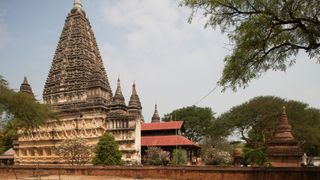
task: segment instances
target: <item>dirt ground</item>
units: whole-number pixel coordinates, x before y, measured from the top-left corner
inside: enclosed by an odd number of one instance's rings
[[[17,180],[18,177],[18,180],[142,180],[142,179],[130,178],[115,177],[109,176],[87,176],[83,175],[79,176],[63,175],[60,176],[60,179],[58,175],[53,175],[37,177],[33,177],[29,175],[20,175],[22,174],[17,175],[17,179],[14,174],[0,174],[0,180]],[[143,179],[144,180],[154,180],[152,179]]]

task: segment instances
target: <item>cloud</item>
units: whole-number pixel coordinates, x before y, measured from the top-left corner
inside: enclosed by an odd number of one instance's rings
[[[130,97],[132,80],[136,80],[138,92],[142,101],[143,111],[146,121],[150,121],[156,101],[160,115],[170,112],[174,109],[192,105],[204,96],[215,86],[221,75],[224,65],[223,60],[233,47],[226,45],[229,41],[226,36],[221,34],[219,30],[204,29],[205,19],[200,16],[194,18],[192,23],[188,25],[187,20],[190,14],[190,9],[177,6],[179,1],[165,0],[124,0],[120,1],[103,1],[100,12],[104,21],[102,29],[108,29],[104,33],[106,41],[101,44],[101,53],[104,60],[104,64],[107,68],[110,82],[114,91],[117,77],[120,73],[124,94],[127,101]],[[229,91],[222,93],[219,88],[197,105],[210,107],[219,114],[223,113],[233,106],[240,104],[256,96],[265,95],[272,95],[294,99],[309,103],[313,106],[318,107],[317,94],[313,89],[319,90],[319,86],[315,83],[320,74],[316,66],[307,64],[306,56],[298,57],[297,65],[288,70],[287,74],[280,72],[269,72],[258,80],[252,81],[246,90],[239,89],[236,93]],[[306,91],[304,87],[308,87],[308,93],[301,93]]]
[[[102,56],[108,69],[111,85],[120,72],[123,80],[128,81],[129,85],[122,89],[127,90],[127,99],[130,94],[130,81],[137,80],[138,86],[143,96],[141,98],[144,104],[144,109],[147,119],[152,116],[154,104],[157,101],[162,113],[168,112],[175,108],[181,107],[181,104],[190,105],[199,98],[199,95],[206,93],[207,89],[203,89],[203,83],[208,82],[206,88],[209,87],[217,81],[220,72],[223,65],[221,60],[226,53],[225,49],[211,42],[215,42],[223,44],[225,37],[218,32],[203,28],[204,23],[202,18],[191,24],[186,23],[190,12],[189,10],[178,7],[178,1],[165,0],[125,0],[121,1],[114,1],[103,5],[103,17],[109,29],[121,29],[116,34],[122,41],[119,43],[110,42],[106,43],[102,46]],[[190,94],[191,89],[194,93]]]

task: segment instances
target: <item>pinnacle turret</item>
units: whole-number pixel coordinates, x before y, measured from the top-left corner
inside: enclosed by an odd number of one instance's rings
[[[142,107],[141,108],[141,103],[138,95],[136,90],[136,86],[135,81],[132,86],[132,92],[129,103],[128,107],[131,109],[141,109]]]
[[[23,83],[21,84],[20,88],[20,92],[22,92],[30,95],[34,98],[35,98],[31,87],[27,79],[27,77],[24,77]]]
[[[155,104],[155,109],[154,113],[152,117],[152,122],[151,120],[152,123],[156,122],[160,122],[160,117],[158,113],[157,106],[157,104]]]
[[[127,109],[125,102],[124,96],[123,96],[121,88],[120,80],[118,77],[117,84],[117,88],[115,93],[112,99],[111,110],[120,110],[118,109],[126,111]]]

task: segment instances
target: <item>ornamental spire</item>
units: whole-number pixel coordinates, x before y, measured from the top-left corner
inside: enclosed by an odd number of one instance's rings
[[[121,78],[118,78],[117,83],[117,88],[115,94],[113,98],[113,104],[116,105],[121,105],[125,106],[125,100],[121,90],[120,79]]]
[[[73,8],[78,9],[82,9],[83,6],[82,5],[81,0],[74,0],[74,3]]]
[[[134,80],[132,87],[132,92],[129,103],[129,108],[134,109],[141,109],[142,107],[141,108],[141,103],[138,95],[136,89],[136,85]]]
[[[160,117],[158,113],[157,106],[157,104],[155,104],[155,109],[154,113],[152,117],[152,123],[156,122],[160,122]]]
[[[28,82],[27,77],[24,77],[23,83],[21,84],[20,88],[20,92],[22,92],[30,95],[34,98],[35,98],[31,87],[29,83]]]

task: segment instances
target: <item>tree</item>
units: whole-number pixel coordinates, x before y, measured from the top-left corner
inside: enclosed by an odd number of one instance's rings
[[[169,161],[170,157],[170,153],[168,151],[164,151],[159,147],[148,147],[146,151],[146,155],[143,158],[144,163],[145,163],[149,165],[167,165]]]
[[[218,83],[225,89],[231,87],[234,91],[239,87],[245,88],[251,80],[259,77],[265,72],[269,70],[279,70],[284,71],[296,62],[293,57],[298,54],[299,50],[304,50],[310,58],[316,58],[318,63],[320,62],[320,17],[319,13],[320,9],[320,1],[316,0],[289,0],[285,1],[273,0],[210,0],[182,0],[180,5],[189,7],[193,10],[189,20],[191,22],[193,17],[199,10],[208,19],[205,27],[210,26],[214,28],[218,26],[221,28],[222,32],[227,34],[234,47],[231,54],[225,57],[225,65],[221,79]]]
[[[171,121],[173,116],[176,119],[184,121],[184,125],[186,130],[185,132],[185,136],[195,142],[199,142],[204,137],[209,137],[212,130],[211,127],[214,116],[213,111],[208,107],[203,108],[201,107],[193,106],[189,106],[172,111],[171,113],[165,114],[165,117],[161,120],[166,121]]]
[[[12,138],[17,134],[16,130],[18,129],[26,131],[31,131],[37,128],[43,124],[49,119],[57,119],[57,112],[53,110],[50,106],[40,103],[34,100],[34,98],[27,94],[20,92],[16,92],[10,89],[9,89],[7,81],[0,75],[0,127],[0,149],[6,150],[10,148],[12,143]]]
[[[265,149],[268,141],[271,139],[282,110],[282,107],[285,106],[289,122],[293,129],[293,134],[295,138],[299,143],[303,150],[309,155],[314,156],[320,154],[320,109],[311,108],[306,104],[301,102],[290,100],[286,100],[278,97],[270,96],[261,96],[252,99],[238,106],[233,107],[227,112],[221,115],[214,123],[214,129],[220,128],[221,136],[227,136],[235,132],[239,132],[240,138],[246,142],[248,148]]]
[[[90,160],[92,152],[91,149],[92,149],[91,146],[85,144],[87,143],[84,139],[78,138],[74,138],[76,139],[68,139],[63,141],[60,145],[55,148],[57,155],[69,164],[73,166],[74,165],[83,165],[87,163]]]
[[[95,155],[92,161],[93,164],[96,165],[121,165],[122,163],[121,159],[122,155],[121,150],[120,152],[119,147],[114,138],[111,134],[110,134],[107,133],[102,136],[101,136],[97,145],[95,149]]]

